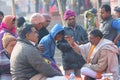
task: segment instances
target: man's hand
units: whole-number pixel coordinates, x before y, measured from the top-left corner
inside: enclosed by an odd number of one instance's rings
[[[65,36],[65,40],[67,40],[67,41],[71,47],[74,47],[75,45],[75,43],[72,37],[70,36]]]
[[[38,47],[41,52],[44,52],[44,46],[41,44],[39,44]]]

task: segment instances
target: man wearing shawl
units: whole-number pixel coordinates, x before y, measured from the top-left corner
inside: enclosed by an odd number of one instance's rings
[[[97,29],[94,29],[94,30],[90,32],[89,37],[89,42],[83,45],[77,45],[70,36],[66,36],[66,39],[70,45],[74,50],[75,51],[79,54],[82,55],[83,58],[85,59],[86,63],[81,69],[81,74],[82,74],[89,77],[89,78],[93,78],[89,80],[101,79],[99,78],[101,78],[103,73],[112,73],[114,78],[114,80],[117,80],[118,76],[118,60],[117,56],[118,50],[117,46],[115,46],[113,42],[107,39],[104,39],[103,36],[102,32]]]

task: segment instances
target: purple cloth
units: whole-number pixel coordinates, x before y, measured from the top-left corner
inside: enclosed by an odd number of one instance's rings
[[[69,9],[65,11],[64,16],[64,20],[66,20],[70,17],[72,16],[76,16],[75,12]]]
[[[61,73],[62,73],[60,69],[58,67],[54,61],[51,61],[45,58],[44,57],[45,62],[49,64],[56,70]]]

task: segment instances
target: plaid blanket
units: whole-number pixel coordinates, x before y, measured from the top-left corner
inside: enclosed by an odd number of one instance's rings
[[[10,72],[10,61],[8,55],[7,57],[7,53],[6,50],[2,50],[0,53],[0,80],[12,80]]]

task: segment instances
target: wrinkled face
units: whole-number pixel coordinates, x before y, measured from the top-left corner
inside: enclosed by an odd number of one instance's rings
[[[17,41],[10,41],[5,49],[7,50],[9,56],[10,55],[11,55],[13,49],[16,44]]]
[[[30,33],[27,33],[26,37],[27,39],[36,43],[38,42],[38,35],[37,31],[33,26]]]
[[[34,24],[35,28],[38,30],[39,30],[43,27],[43,23],[37,23],[39,24]]]
[[[100,13],[101,19],[103,19],[104,20],[110,16],[110,12],[106,12],[104,8],[102,8],[100,9]]]
[[[75,25],[76,17],[74,16],[72,16],[68,18],[67,21],[68,26],[70,26],[74,27]]]

